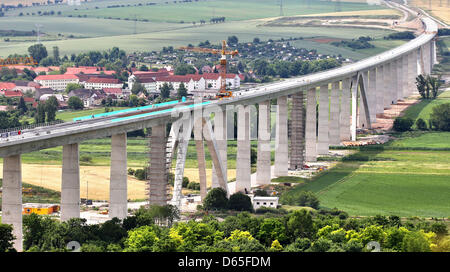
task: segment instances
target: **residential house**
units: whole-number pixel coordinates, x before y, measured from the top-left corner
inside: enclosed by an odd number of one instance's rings
[[[40,88],[36,89],[36,90],[34,94],[34,99],[36,100],[40,100],[40,98],[42,95],[49,94],[53,94],[56,92],[53,89],[49,88]]]

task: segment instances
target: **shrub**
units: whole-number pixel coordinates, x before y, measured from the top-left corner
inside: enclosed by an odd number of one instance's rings
[[[393,128],[395,131],[402,132],[410,130],[414,122],[413,119],[412,119],[408,117],[397,117],[394,121]]]
[[[134,176],[139,180],[145,180],[147,177],[147,169],[145,168],[141,169],[139,169],[135,170]]]
[[[417,129],[422,130],[426,130],[428,129],[427,126],[426,122],[421,118],[420,118],[416,120],[416,125]]]
[[[448,131],[450,131],[450,103],[446,103],[433,107],[432,112],[430,116],[430,121],[433,130]]]
[[[187,186],[187,189],[194,190],[200,190],[200,183],[194,182],[189,182]]]
[[[128,168],[127,173],[128,171],[128,175],[134,175],[135,171],[134,169],[130,168]]]
[[[88,163],[92,163],[92,157],[87,155],[83,155],[80,157],[80,161],[83,162]]]
[[[269,195],[266,190],[258,189],[254,192],[254,196],[269,196]]]
[[[228,203],[227,194],[225,190],[221,188],[213,188],[215,189],[210,190],[205,198],[203,202],[203,206],[205,210],[218,209],[226,209],[228,205]]]
[[[183,177],[182,186],[182,188],[189,188],[189,183],[190,185],[189,178],[187,177]]]
[[[228,205],[229,209],[240,211],[253,211],[253,209],[250,197],[249,197],[241,192],[238,192],[232,195],[231,194],[229,201],[228,200]]]
[[[296,200],[296,204],[300,206],[307,206],[316,209],[319,207],[319,203],[320,203],[317,197],[310,191],[302,191],[298,196]]]

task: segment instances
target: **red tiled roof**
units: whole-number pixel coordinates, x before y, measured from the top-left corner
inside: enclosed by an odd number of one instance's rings
[[[157,76],[156,81],[167,82],[189,82],[191,79],[192,78],[188,76],[178,75],[173,75],[175,76],[158,77]]]
[[[36,100],[32,97],[24,97],[24,101],[27,103],[34,103],[35,101]]]
[[[122,89],[120,88],[103,88],[103,91],[108,94],[122,94]]]
[[[105,78],[91,77],[85,82],[90,83],[103,83],[118,84],[120,83],[118,79],[112,78]]]
[[[133,72],[133,75],[138,76],[151,76],[155,77],[164,76],[168,76],[169,74],[169,72],[167,71],[160,71],[156,72],[150,71],[137,71]]]
[[[0,82],[0,90],[10,90],[16,87],[16,84],[15,83],[7,82]]]
[[[5,97],[19,97],[23,96],[22,92],[20,91],[4,91],[3,93]]]
[[[59,74],[57,75],[41,75],[36,77],[35,80],[35,81],[42,80],[56,80],[73,79],[78,79],[78,76],[71,74]]]

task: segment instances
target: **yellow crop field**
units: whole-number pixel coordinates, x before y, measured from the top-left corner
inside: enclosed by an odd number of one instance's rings
[[[431,13],[431,15],[438,17],[438,18],[446,23],[450,23],[450,1],[448,0],[412,0],[411,3],[414,6],[421,8],[426,11]]]

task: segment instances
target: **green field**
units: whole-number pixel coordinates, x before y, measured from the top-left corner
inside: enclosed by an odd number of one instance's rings
[[[444,91],[446,92],[441,92],[436,99],[424,99],[420,101],[420,102],[416,104],[411,106],[405,110],[404,115],[406,117],[412,118],[414,120],[418,120],[416,119],[421,118],[428,123],[428,121],[432,112],[433,107],[437,106],[438,105],[446,103],[450,103],[450,91]],[[412,127],[415,128],[415,125]]]
[[[209,40],[213,43],[217,43],[231,35],[236,35],[240,41],[252,41],[256,36],[263,40],[296,37],[310,38],[319,37],[329,37],[341,39],[351,39],[367,35],[379,39],[393,31],[387,30],[330,27],[276,27],[262,26],[265,18],[279,16],[279,7],[273,0],[232,0],[230,1],[203,1],[188,3],[173,3],[151,6],[115,8],[103,8],[107,5],[118,4],[118,1],[105,1],[84,4],[78,8],[64,5],[18,9],[7,13],[6,17],[0,18],[0,29],[9,29],[12,24],[16,30],[33,30],[37,22],[42,25],[41,32],[46,34],[42,38],[43,43],[48,49],[58,45],[61,56],[93,50],[105,50],[115,46],[130,52],[160,50],[165,46],[184,46]],[[353,51],[315,42],[304,40],[294,44],[299,47],[318,49],[323,54],[341,55],[355,59],[361,59],[396,46],[398,42],[375,41],[376,49]],[[335,3],[320,1],[304,1],[284,0],[284,15],[300,15],[335,12]],[[4,57],[16,53],[27,54],[27,48],[35,43],[36,37],[11,37],[9,43],[0,38],[0,56]],[[85,15],[89,17],[33,16],[14,16],[21,12],[36,12],[45,9],[64,12],[63,14]],[[341,6],[341,11],[351,11],[381,9],[387,8],[382,6],[343,2]],[[215,17],[223,16],[227,18],[225,23],[209,24],[209,18],[213,17],[213,10]],[[148,22],[126,20],[104,19],[104,17],[134,18],[135,15],[138,20],[148,19]],[[208,21],[203,26],[197,22],[201,19]],[[102,13],[114,13],[114,16],[106,16]],[[196,25],[191,22],[197,20]]]
[[[392,142],[389,146],[407,147],[412,150],[359,151],[362,156],[368,156],[368,160],[339,162],[337,166],[311,180],[304,185],[300,185],[287,194],[294,195],[303,190],[313,191],[319,197],[322,207],[335,208],[346,211],[353,216],[390,215],[432,217],[448,217],[450,213],[450,151],[424,150],[418,150],[422,148],[450,148],[450,132],[423,134],[417,137],[406,137]]]

